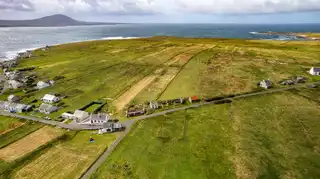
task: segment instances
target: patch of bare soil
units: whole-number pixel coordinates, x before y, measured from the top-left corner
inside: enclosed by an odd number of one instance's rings
[[[133,86],[127,91],[118,98],[115,102],[115,106],[117,110],[117,111],[121,111],[126,105],[130,103],[130,101],[134,99],[135,96],[139,94],[142,90],[157,78],[157,75],[151,75],[144,78],[137,83]]]

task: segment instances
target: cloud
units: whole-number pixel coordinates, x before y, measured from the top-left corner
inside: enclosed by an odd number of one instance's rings
[[[177,8],[181,11],[192,13],[217,14],[258,14],[273,13],[292,12],[315,11],[320,10],[320,0],[240,0],[182,0],[175,0]]]
[[[0,0],[0,9],[3,9],[19,11],[30,11],[32,10],[38,13],[64,13],[68,14],[73,13],[84,13],[97,14],[120,15],[150,15],[158,13],[156,5],[154,0]]]
[[[26,11],[33,11],[34,9],[34,7],[32,3],[28,0],[0,0],[0,11],[1,9],[4,10],[9,10]]]

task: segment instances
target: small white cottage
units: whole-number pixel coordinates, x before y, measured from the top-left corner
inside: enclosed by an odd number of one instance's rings
[[[60,98],[50,94],[46,94],[41,100],[46,103],[55,103],[61,100],[60,99]]]
[[[316,76],[320,76],[320,68],[318,68],[312,67],[309,72],[310,74]]]
[[[46,88],[51,86],[50,85],[50,84],[47,83],[42,81],[39,81],[37,84],[37,88],[40,89]]]
[[[268,89],[272,87],[272,84],[270,80],[264,80],[260,82],[259,85],[259,86],[263,88]]]

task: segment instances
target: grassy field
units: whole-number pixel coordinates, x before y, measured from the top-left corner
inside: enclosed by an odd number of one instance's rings
[[[98,170],[90,178],[221,178],[242,178],[246,179],[257,178],[318,178],[320,174],[319,170],[320,164],[320,121],[320,106],[315,102],[290,92],[284,92],[278,94],[255,97],[235,101],[231,104],[225,105],[208,106],[197,109],[174,113],[166,116],[157,117],[149,120],[140,121],[125,139]]]
[[[91,132],[79,132],[69,140],[63,142],[59,144],[54,146],[48,150],[40,156],[35,159],[31,161],[21,169],[12,174],[12,178],[37,179],[47,178],[66,179],[79,178],[88,168],[95,160],[116,138],[117,134],[103,135],[96,135]],[[90,135],[95,139],[94,143],[89,143]]]
[[[66,111],[75,110],[94,100],[109,98],[116,100],[121,99],[107,106],[110,110],[115,107],[122,109],[131,102],[140,103],[147,100],[175,98],[196,95],[203,97],[246,92],[256,89],[256,83],[264,79],[270,79],[277,85],[279,81],[294,75],[303,75],[314,81],[319,79],[308,75],[306,71],[311,67],[320,65],[320,41],[296,42],[221,39],[193,39],[169,37],[153,37],[155,38],[124,40],[87,42],[54,46],[47,52],[36,51],[33,58],[20,61],[18,68],[37,67],[30,73],[35,73],[39,80],[48,80],[63,76],[64,78],[56,81],[55,85],[49,88],[24,95],[23,102],[27,103],[35,99],[40,99],[45,93],[56,92],[68,97],[62,100],[66,107],[50,116],[54,118]],[[163,72],[157,75],[157,71]]]
[[[0,148],[2,148],[7,145],[18,140],[42,127],[44,125],[37,123],[29,122],[25,122],[25,124],[8,132],[4,134],[0,135],[1,138],[0,143]]]
[[[41,146],[46,144],[55,139],[63,135],[64,131],[62,130],[46,126],[32,133],[13,143],[1,149],[0,150],[0,159],[5,161],[7,162],[11,162],[24,156],[30,153],[35,150]]]
[[[24,123],[24,122],[18,119],[2,116],[0,116],[0,136],[5,134],[25,124]]]

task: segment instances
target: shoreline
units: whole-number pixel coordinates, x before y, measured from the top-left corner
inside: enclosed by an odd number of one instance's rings
[[[279,35],[295,37],[298,39],[315,40],[320,40],[320,33],[310,33],[312,32],[304,33],[287,32],[277,32],[269,31],[267,32],[250,32],[251,34],[256,35]]]
[[[34,51],[41,49],[47,46],[47,45],[42,45],[38,47],[23,48],[19,50],[13,51],[8,51],[3,53],[6,54],[15,54],[13,55],[0,57],[0,63],[5,62],[12,61],[16,61],[19,55],[19,53],[25,53],[29,51],[33,52]],[[73,41],[62,43],[48,45],[48,46],[53,47],[51,46],[56,46],[68,44],[86,42],[98,41],[109,40],[126,40],[142,38],[150,38],[148,37],[127,37],[119,36],[117,37],[106,37],[99,39],[95,39],[81,40]]]

